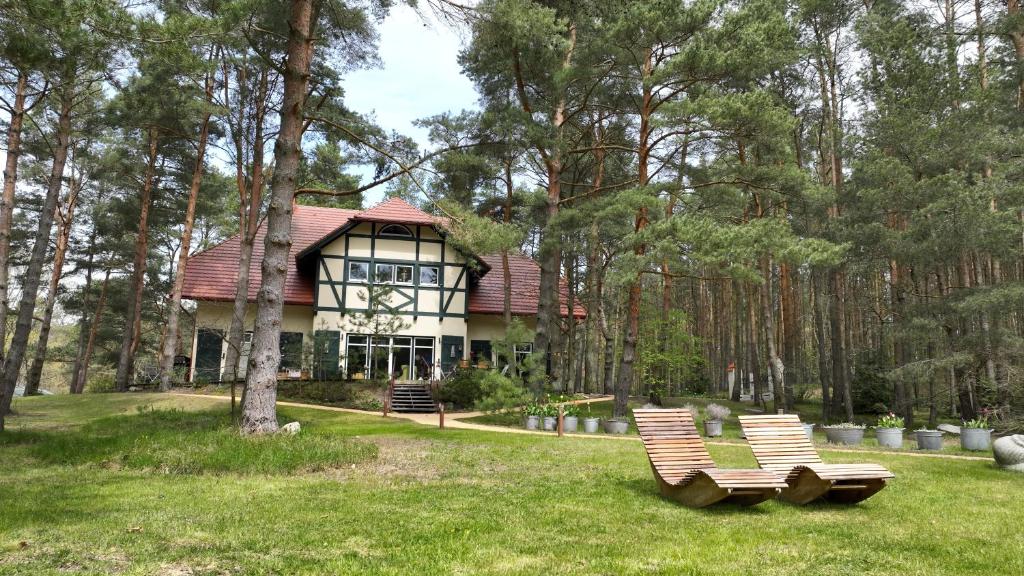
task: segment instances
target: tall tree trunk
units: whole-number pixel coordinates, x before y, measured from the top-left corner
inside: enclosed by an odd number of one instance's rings
[[[636,357],[636,347],[639,331],[643,276],[642,272],[637,272],[630,286],[626,315],[626,330],[624,335],[618,382],[615,394],[614,416],[618,418],[626,416],[629,391],[634,379],[634,365]],[[653,97],[650,83],[645,81],[651,76],[653,54],[648,50],[642,63],[641,75],[644,80],[641,90],[641,99],[639,113],[639,128],[637,140],[638,168],[637,186],[643,187],[648,184],[648,165],[650,153],[649,147],[651,127],[650,123],[653,112]],[[648,225],[648,208],[640,207],[635,218],[634,229],[638,235]],[[640,261],[646,252],[646,246],[639,242],[633,250]]]
[[[174,367],[174,358],[177,347],[179,318],[179,310],[181,303],[186,267],[190,251],[196,205],[202,179],[211,113],[207,110],[201,122],[196,152],[197,156],[191,182],[176,270],[174,276],[174,280],[160,361],[160,391],[170,391]],[[213,86],[212,78],[209,74],[206,79],[206,105],[211,106]]]
[[[7,150],[2,197],[0,195],[0,364],[3,361],[6,343],[9,290],[8,286],[10,245],[18,165],[21,152],[21,137],[26,107],[25,106],[28,74],[19,70],[7,135]]]
[[[785,366],[777,351],[774,316],[771,291],[772,283],[772,266],[771,259],[766,256],[761,259],[762,276],[764,281],[760,291],[760,308],[762,312],[762,321],[764,328],[766,347],[768,355],[768,364],[773,382],[774,406],[776,410],[787,410],[793,408],[787,401],[787,396],[784,376]]]
[[[71,372],[71,376],[69,384],[69,390],[72,394],[76,393],[75,387],[85,351],[89,330],[89,304],[93,286],[93,279],[97,234],[96,227],[93,225],[89,238],[85,268],[85,279],[82,291],[82,301],[81,314],[78,324],[78,342]]]
[[[259,224],[259,215],[261,211],[263,183],[264,131],[268,85],[268,71],[264,68],[261,72],[254,108],[254,134],[251,175],[247,186],[245,175],[243,140],[241,134],[235,137],[236,157],[236,178],[240,200],[239,209],[240,253],[236,277],[236,287],[225,355],[225,371],[221,379],[234,383],[237,379],[244,335],[244,323],[247,310],[252,255]],[[239,126],[244,125],[241,116],[245,113],[239,109]]]
[[[44,307],[44,313],[40,326],[33,361],[27,376],[24,392],[26,396],[38,393],[42,373],[47,351],[52,319],[67,249],[72,227],[77,198],[81,188],[81,182],[73,177],[62,214],[59,209],[57,215],[59,219],[58,231],[46,301]]]
[[[509,259],[509,250],[502,250],[502,257],[503,270],[502,274],[503,296],[503,320],[506,328],[510,325],[513,319],[512,310],[512,280]],[[513,158],[506,158],[504,165],[504,181],[506,192],[503,208],[503,220],[506,225],[511,224],[514,195],[514,183],[512,171]]]
[[[108,268],[105,272],[103,281],[94,314],[90,322],[89,332],[85,349],[80,366],[74,376],[73,385],[71,391],[74,394],[81,394],[84,390],[85,385],[87,381],[88,372],[95,346],[95,342],[105,309],[109,281],[111,270]]]
[[[830,392],[832,385],[832,375],[830,369],[826,330],[825,311],[826,304],[825,300],[827,292],[824,272],[814,271],[813,288],[812,294],[813,298],[812,308],[817,348],[818,371],[822,394],[822,423],[829,423],[832,415],[832,402]]]
[[[242,405],[241,431],[247,434],[273,433],[278,429],[276,410],[276,378],[280,363],[280,335],[283,310],[283,291],[289,264],[293,203],[301,157],[301,141],[303,130],[303,110],[313,54],[313,30],[316,17],[312,0],[292,0],[284,77],[283,99],[280,110],[280,129],[275,144],[275,168],[272,179],[270,204],[268,209],[264,256],[261,267],[261,286],[257,296],[257,308],[253,341],[248,363],[245,394]]]
[[[70,140],[73,97],[69,87],[65,87],[61,99],[61,108],[58,118],[53,160],[46,193],[35,236],[33,247],[22,285],[22,291],[15,328],[9,351],[4,363],[3,386],[0,390],[0,432],[4,426],[4,417],[9,411],[27,348],[41,279],[41,275],[48,251],[54,217],[61,189]]]
[[[127,391],[132,382],[134,366],[134,356],[138,346],[137,338],[140,332],[142,300],[145,281],[146,263],[148,248],[148,222],[156,171],[159,136],[159,130],[154,126],[148,129],[148,157],[142,192],[140,199],[140,213],[135,248],[129,296],[127,306],[125,328],[115,378],[116,389],[121,392]]]
[[[541,372],[551,379],[556,389],[562,389],[557,371],[560,364],[560,314],[561,310],[560,283],[561,239],[555,223],[561,200],[561,180],[563,161],[560,141],[553,145],[539,144],[538,149],[547,171],[547,188],[545,218],[541,241],[540,266],[541,270],[534,352],[542,354]],[[559,140],[567,117],[566,112],[567,101],[564,92],[552,114],[552,123]],[[521,72],[518,56],[515,61],[515,72],[518,98],[524,111],[532,114]],[[576,45],[577,33],[575,24],[569,24],[569,44],[561,65],[562,73],[570,69]],[[537,387],[541,382],[533,382],[534,392],[539,392]]]

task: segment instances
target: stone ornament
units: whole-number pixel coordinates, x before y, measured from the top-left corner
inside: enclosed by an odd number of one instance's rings
[[[997,438],[993,444],[994,457],[999,466],[1005,469],[1020,472],[1024,472],[1024,435],[1021,434]]]

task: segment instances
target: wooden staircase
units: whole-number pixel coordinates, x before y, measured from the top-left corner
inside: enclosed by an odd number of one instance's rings
[[[396,384],[391,385],[389,402],[391,410],[396,412],[417,413],[432,413],[437,411],[436,403],[428,385],[414,384]]]

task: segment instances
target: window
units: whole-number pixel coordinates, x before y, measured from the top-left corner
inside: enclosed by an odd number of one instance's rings
[[[419,285],[427,285],[434,286],[438,285],[438,267],[432,266],[419,266]]]
[[[416,379],[423,380],[430,380],[433,372],[433,362],[434,342],[433,338],[426,337],[417,337],[415,340],[415,359],[414,357]]]
[[[400,381],[416,380],[429,380],[433,374],[434,339],[429,337],[394,336],[394,337],[351,334],[347,337],[346,353],[348,378],[354,380],[371,378],[385,381],[393,376]]]
[[[396,224],[391,224],[383,227],[378,234],[381,236],[389,236],[412,237],[413,235],[409,229],[405,226]]]
[[[397,265],[395,268],[395,283],[402,284],[412,284],[413,280],[413,265]]]
[[[516,364],[520,366],[531,353],[533,344],[528,342],[529,343],[522,343],[513,345],[513,348]]]
[[[283,371],[299,371],[302,367],[302,357],[303,333],[299,332],[282,332],[280,336],[279,346],[281,357],[279,369]]]
[[[413,265],[377,264],[374,281],[378,283],[412,284],[413,276]]]
[[[368,279],[369,264],[366,262],[349,262],[349,281],[354,282],[366,282]]]
[[[367,369],[368,349],[368,337],[364,335],[348,335],[346,351],[347,369],[348,380],[362,380],[368,378]]]
[[[314,335],[313,364],[313,378],[317,380],[335,380],[339,375],[339,364],[340,332],[335,331],[315,330]]]
[[[375,282],[384,283],[390,283],[394,281],[395,266],[392,264],[377,264],[374,279]]]

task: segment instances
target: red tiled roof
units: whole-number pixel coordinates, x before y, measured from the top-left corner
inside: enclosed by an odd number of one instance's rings
[[[511,306],[513,315],[528,316],[537,314],[540,283],[540,267],[535,260],[520,254],[510,254],[508,258],[511,275]],[[477,285],[469,294],[468,308],[471,313],[490,314],[502,314],[504,310],[504,278],[501,254],[494,254],[480,257],[492,270],[482,277]],[[568,316],[567,296],[569,287],[563,278],[560,282],[561,304],[561,316]],[[577,301],[573,315],[578,318],[586,318],[586,311]]]
[[[375,222],[386,222],[427,225],[433,225],[437,223],[437,219],[413,206],[401,198],[393,197],[355,215],[354,219],[362,221]]]
[[[296,269],[294,256],[344,224],[360,211],[354,210],[295,205],[293,214],[292,227],[291,267],[286,279],[284,298],[286,304],[313,305],[314,276],[302,275]],[[190,257],[187,264],[184,283],[183,298],[195,300],[218,301],[234,301],[240,250],[240,238],[236,235],[218,245]],[[249,283],[248,300],[254,303],[260,286],[261,264],[264,253],[265,223],[261,223],[256,235],[249,270]]]
[[[295,256],[339,229],[352,219],[417,224],[435,224],[437,220],[396,197],[365,211],[295,205],[292,228],[291,266],[285,284],[284,303],[295,305],[313,305],[315,275],[300,273]],[[239,237],[235,236],[222,243],[189,258],[185,274],[183,298],[195,300],[229,302],[234,300],[240,249]],[[536,314],[540,281],[540,268],[536,262],[524,255],[510,255],[509,262],[512,275],[512,314],[527,316]],[[504,299],[502,261],[500,254],[480,257],[484,265],[492,267],[469,292],[468,309],[470,313],[503,314]],[[260,268],[264,250],[265,227],[262,222],[255,239],[250,270],[248,301],[254,303],[260,284]],[[567,285],[561,281],[562,315],[568,315],[566,303]],[[575,316],[581,318],[587,314],[581,306],[576,306]],[[386,214],[392,214],[395,219],[383,220]]]

